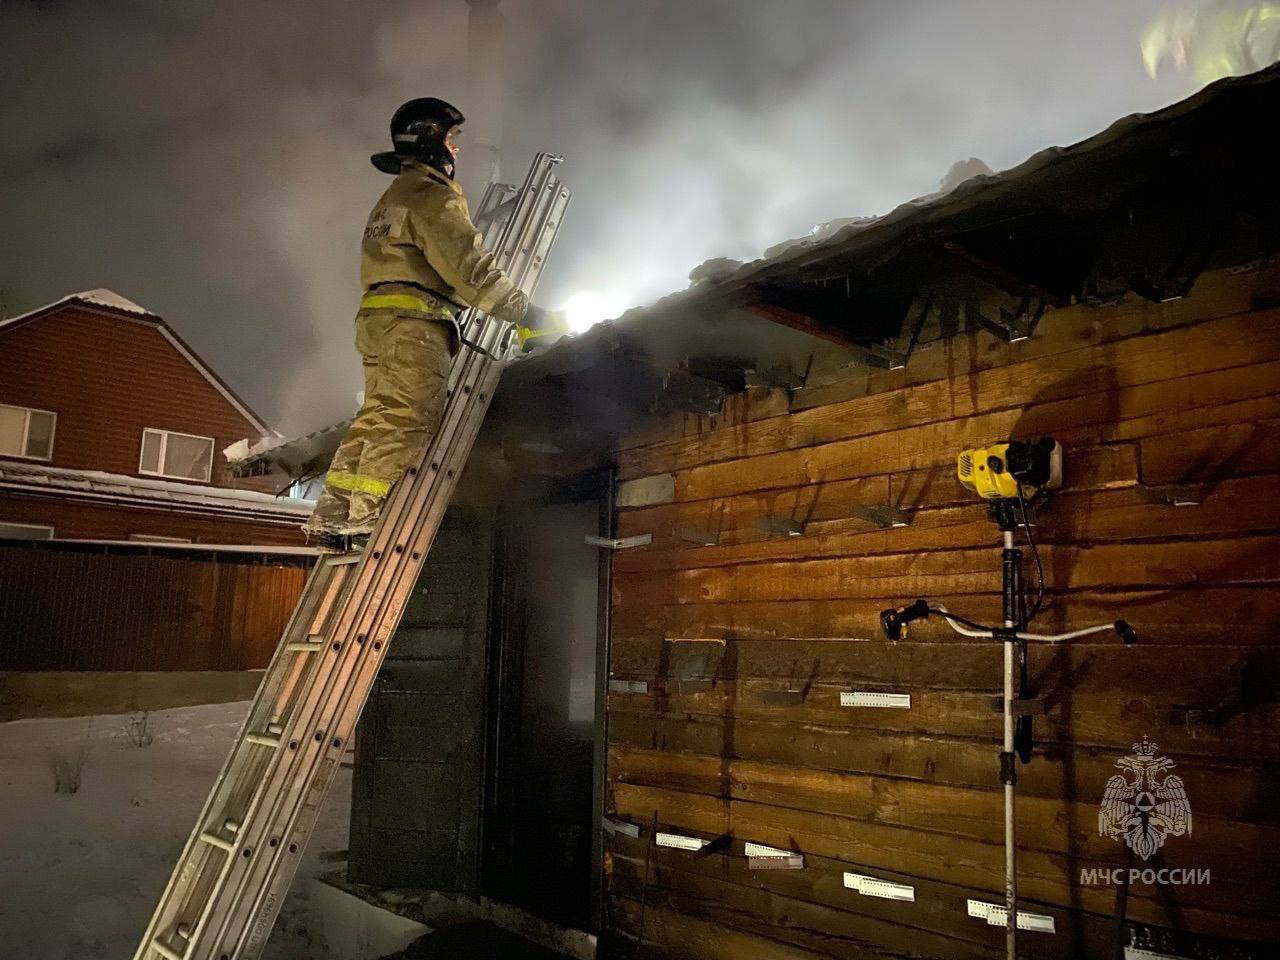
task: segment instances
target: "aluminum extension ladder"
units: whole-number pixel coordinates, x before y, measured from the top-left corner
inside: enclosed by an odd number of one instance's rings
[[[135,960],[251,960],[259,954],[270,933],[335,774],[474,443],[505,362],[513,354],[514,328],[472,310],[461,319],[465,345],[453,364],[441,427],[421,460],[393,490],[379,524],[363,553],[324,556],[318,561],[256,695],[244,725],[202,811],[135,954]],[[495,183],[485,194],[476,218],[498,263],[525,292],[533,294],[571,195],[553,172],[561,158],[543,152],[536,157],[522,189]]]

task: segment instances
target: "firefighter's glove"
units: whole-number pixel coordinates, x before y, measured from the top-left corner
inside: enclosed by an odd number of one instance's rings
[[[516,326],[517,336],[523,352],[528,352],[548,346],[556,339],[570,332],[563,312],[543,308],[534,304],[530,304],[521,323]]]

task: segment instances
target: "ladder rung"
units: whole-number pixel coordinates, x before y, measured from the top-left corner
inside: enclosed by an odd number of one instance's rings
[[[291,652],[317,652],[321,650],[326,646],[326,642],[324,638],[318,635],[313,635],[304,641],[292,641],[287,644],[287,649]]]
[[[209,831],[206,831],[201,834],[201,840],[211,845],[219,848],[229,853],[234,852],[235,848],[235,844],[231,841],[225,839]]]
[[[281,740],[280,736],[267,733],[248,733],[245,738],[247,742],[259,745],[268,746],[274,748],[278,748],[280,744]]]
[[[359,562],[364,555],[360,552],[333,555],[326,561],[329,566],[351,565]]]
[[[153,949],[167,960],[186,960],[186,953],[175,950],[160,938],[155,938],[152,943]]]

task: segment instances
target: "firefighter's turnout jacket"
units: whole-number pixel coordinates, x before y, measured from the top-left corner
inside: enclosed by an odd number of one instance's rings
[[[365,383],[364,401],[335,456],[317,507],[303,529],[309,533],[362,534],[372,530],[386,495],[430,441],[440,422],[451,359],[461,343],[455,315],[465,306],[473,306],[500,319],[519,324],[528,309],[528,299],[495,264],[472,220],[465,200],[457,183],[425,164],[409,162],[378,201],[368,220],[361,245],[361,281],[365,291],[356,319],[356,345],[362,357]]]
[[[458,309],[469,305],[500,319],[518,324],[529,306],[526,295],[494,264],[494,257],[483,248],[481,236],[473,224],[466,201],[457,182],[423,163],[408,162],[373,209],[364,232],[361,257],[361,282],[367,295],[389,296],[401,292],[429,292]]]

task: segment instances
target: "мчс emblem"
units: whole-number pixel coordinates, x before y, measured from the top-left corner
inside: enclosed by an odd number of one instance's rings
[[[1115,765],[1126,773],[1111,776],[1106,785],[1099,813],[1098,827],[1100,835],[1123,840],[1143,860],[1149,859],[1164,843],[1168,836],[1190,835],[1192,828],[1192,815],[1184,784],[1180,777],[1166,772],[1175,765],[1169,758],[1156,756],[1157,745],[1144,738],[1142,742],[1134,745],[1134,754],[1118,760]]]

